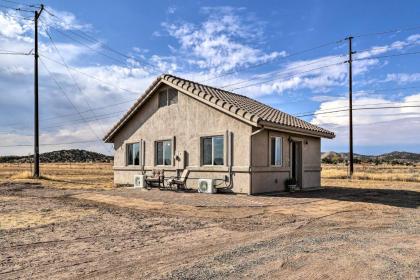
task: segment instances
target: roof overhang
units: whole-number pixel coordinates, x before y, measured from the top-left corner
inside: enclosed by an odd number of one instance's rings
[[[162,80],[158,77],[152,84],[145,92],[135,103],[128,111],[118,122],[104,137],[103,140],[106,143],[112,143],[112,139],[113,137],[122,127],[137,111],[148,99],[154,92],[162,83]]]
[[[263,120],[260,116],[234,105],[230,102],[219,98],[211,93],[217,88],[211,88],[208,90],[203,90],[204,85],[196,84],[190,81],[181,79],[170,75],[161,75],[154,80],[154,81],[145,91],[128,111],[102,139],[107,143],[112,143],[114,138],[117,133],[141,108],[144,104],[156,91],[161,85],[166,85],[176,89],[186,95],[217,110],[252,126],[257,127],[264,127],[268,129],[309,136],[326,138],[331,139],[335,137],[334,133],[324,129],[314,126],[316,129],[310,129],[301,127],[297,127]]]
[[[154,93],[162,84],[169,86],[176,89],[184,94],[218,110],[233,117],[253,126],[258,126],[259,118],[223,101],[214,98],[207,94],[201,96],[190,92],[182,87],[177,85],[175,85],[168,81],[159,77],[145,92],[135,103],[129,110],[120,120],[108,133],[103,139],[106,143],[112,143],[112,139],[117,132],[123,127],[125,123],[131,119],[141,107]]]
[[[316,131],[305,129],[288,126],[278,124],[270,122],[265,121],[261,121],[257,124],[262,127],[272,130],[284,132],[291,133],[308,136],[316,137],[320,137],[324,138],[331,139],[335,138],[335,134],[331,132],[332,133],[327,133]]]

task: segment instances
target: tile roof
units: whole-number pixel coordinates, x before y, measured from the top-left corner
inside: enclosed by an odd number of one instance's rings
[[[334,133],[305,121],[264,104],[258,101],[245,96],[217,88],[205,85],[181,78],[168,74],[164,74],[157,78],[145,92],[122,118],[110,131],[104,138],[105,141],[109,140],[112,136],[129,118],[156,85],[162,82],[205,100],[206,100],[215,107],[226,110],[252,123],[257,126],[261,124],[277,127],[293,130],[298,130],[302,132],[308,132],[308,134],[315,134],[324,137],[331,138],[335,137]]]

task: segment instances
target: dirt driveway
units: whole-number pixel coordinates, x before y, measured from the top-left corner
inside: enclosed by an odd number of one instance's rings
[[[374,188],[330,187],[319,191],[272,196],[210,195],[191,193],[175,193],[156,190],[142,191],[130,189],[92,190],[61,190],[46,188],[39,185],[10,183],[0,186],[0,279],[236,279],[240,278],[257,279],[420,279],[420,186],[413,184],[407,191],[393,187]]]

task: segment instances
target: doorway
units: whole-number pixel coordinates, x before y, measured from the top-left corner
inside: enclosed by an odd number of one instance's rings
[[[298,141],[292,141],[291,144],[291,153],[292,173],[292,177],[296,180],[298,188],[302,188],[303,184],[302,179],[302,142]]]

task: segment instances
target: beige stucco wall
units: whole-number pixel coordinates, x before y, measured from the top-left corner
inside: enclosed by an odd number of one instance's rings
[[[290,136],[295,141],[302,141],[302,187],[307,188],[320,187],[320,170],[321,166],[320,159],[320,138],[292,134],[270,130],[264,130],[252,136],[252,148],[251,189],[252,193],[257,193],[283,191],[285,187],[284,181],[291,176],[291,146],[288,140]],[[283,137],[283,157],[282,166],[279,167],[270,165],[270,138],[276,136]]]
[[[178,103],[158,109],[158,94],[153,94],[142,107],[115,135],[112,140],[115,149],[114,162],[114,184],[133,184],[133,175],[140,174],[144,171],[149,174],[153,168],[165,169],[165,176],[174,176],[177,169],[181,170],[185,166],[191,171],[187,183],[188,187],[196,188],[198,178],[204,178],[223,179],[228,173],[228,139],[227,134],[232,135],[233,141],[232,165],[233,175],[233,192],[252,194],[285,190],[284,181],[291,176],[290,149],[289,137],[302,143],[302,188],[320,187],[320,138],[288,133],[265,129],[258,133],[259,128],[254,128],[249,124],[226,114],[198,100],[183,93],[179,92],[178,97]],[[224,135],[225,139],[224,152],[224,166],[201,166],[201,136]],[[182,161],[174,162],[172,166],[155,166],[155,141],[174,139],[174,154],[180,155]],[[126,144],[144,141],[144,166],[126,166]],[[273,135],[283,137],[283,161],[280,167],[270,165],[270,139]],[[219,179],[218,184],[224,185],[223,181]],[[257,134],[251,136],[253,132]]]
[[[134,175],[142,172],[142,166],[126,166],[126,144],[143,140],[145,144],[145,160],[144,170],[148,172],[155,168],[155,141],[175,138],[174,153],[181,155],[181,161],[175,163],[171,166],[159,167],[165,169],[165,176],[175,175],[176,169],[183,169],[184,162],[191,171],[187,185],[191,187],[196,187],[196,178],[215,178],[220,179],[228,175],[227,160],[227,131],[233,136],[233,192],[249,193],[250,179],[249,168],[250,164],[249,160],[250,156],[249,150],[250,144],[251,126],[237,119],[227,115],[179,91],[178,98],[178,103],[158,109],[158,95],[154,94],[142,107],[119,131],[113,138],[115,151],[114,162],[114,184],[132,184]],[[224,166],[202,166],[200,156],[200,140],[202,136],[225,135],[224,153],[225,152]]]

